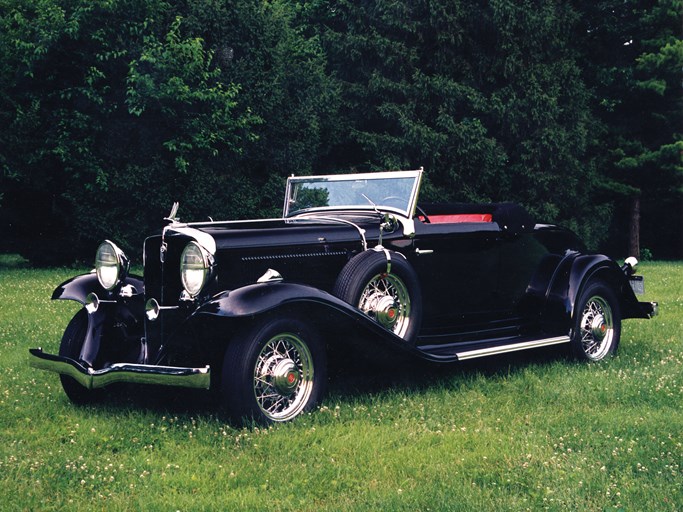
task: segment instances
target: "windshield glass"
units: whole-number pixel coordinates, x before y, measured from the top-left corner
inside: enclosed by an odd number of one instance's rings
[[[402,171],[360,174],[300,177],[291,177],[288,181],[284,213],[285,217],[313,211],[344,210],[367,210],[394,211],[408,217],[413,216],[422,170],[416,171]]]

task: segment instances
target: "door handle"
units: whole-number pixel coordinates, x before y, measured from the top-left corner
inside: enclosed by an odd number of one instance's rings
[[[421,255],[431,254],[435,251],[431,250],[422,250],[416,247],[415,252],[418,256]]]

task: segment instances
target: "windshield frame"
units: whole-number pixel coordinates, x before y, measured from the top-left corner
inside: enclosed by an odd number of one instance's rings
[[[417,204],[417,199],[422,178],[423,168],[416,170],[345,174],[309,176],[292,176],[288,178],[287,183],[283,211],[283,218],[288,218],[320,212],[326,214],[337,211],[343,212],[360,211],[371,211],[392,212],[409,219],[414,216]],[[295,202],[293,197],[297,184],[305,183],[358,182],[376,180],[389,180],[391,179],[413,179],[405,209],[395,205],[373,204],[371,198],[364,198],[367,202],[363,204],[338,205],[291,209]]]

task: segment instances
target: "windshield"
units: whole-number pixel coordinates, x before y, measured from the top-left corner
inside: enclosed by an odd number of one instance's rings
[[[398,171],[362,174],[294,177],[288,178],[287,193],[284,208],[284,218],[299,214],[314,211],[345,210],[368,210],[393,211],[408,217],[413,216],[422,170],[414,171]]]

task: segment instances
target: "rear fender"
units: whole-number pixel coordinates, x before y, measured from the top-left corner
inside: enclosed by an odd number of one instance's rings
[[[564,258],[558,266],[548,290],[544,319],[547,326],[552,326],[553,330],[565,331],[571,328],[576,303],[582,290],[591,279],[599,279],[611,286],[619,300],[622,318],[645,317],[625,275],[614,261],[605,255],[581,255],[574,253]]]
[[[576,273],[576,281],[570,288],[573,292],[572,297],[572,317],[576,301],[584,286],[593,279],[601,280],[611,286],[619,300],[622,319],[633,318],[650,318],[643,309],[631,287],[628,278],[614,260],[602,255],[578,257],[575,263]]]

